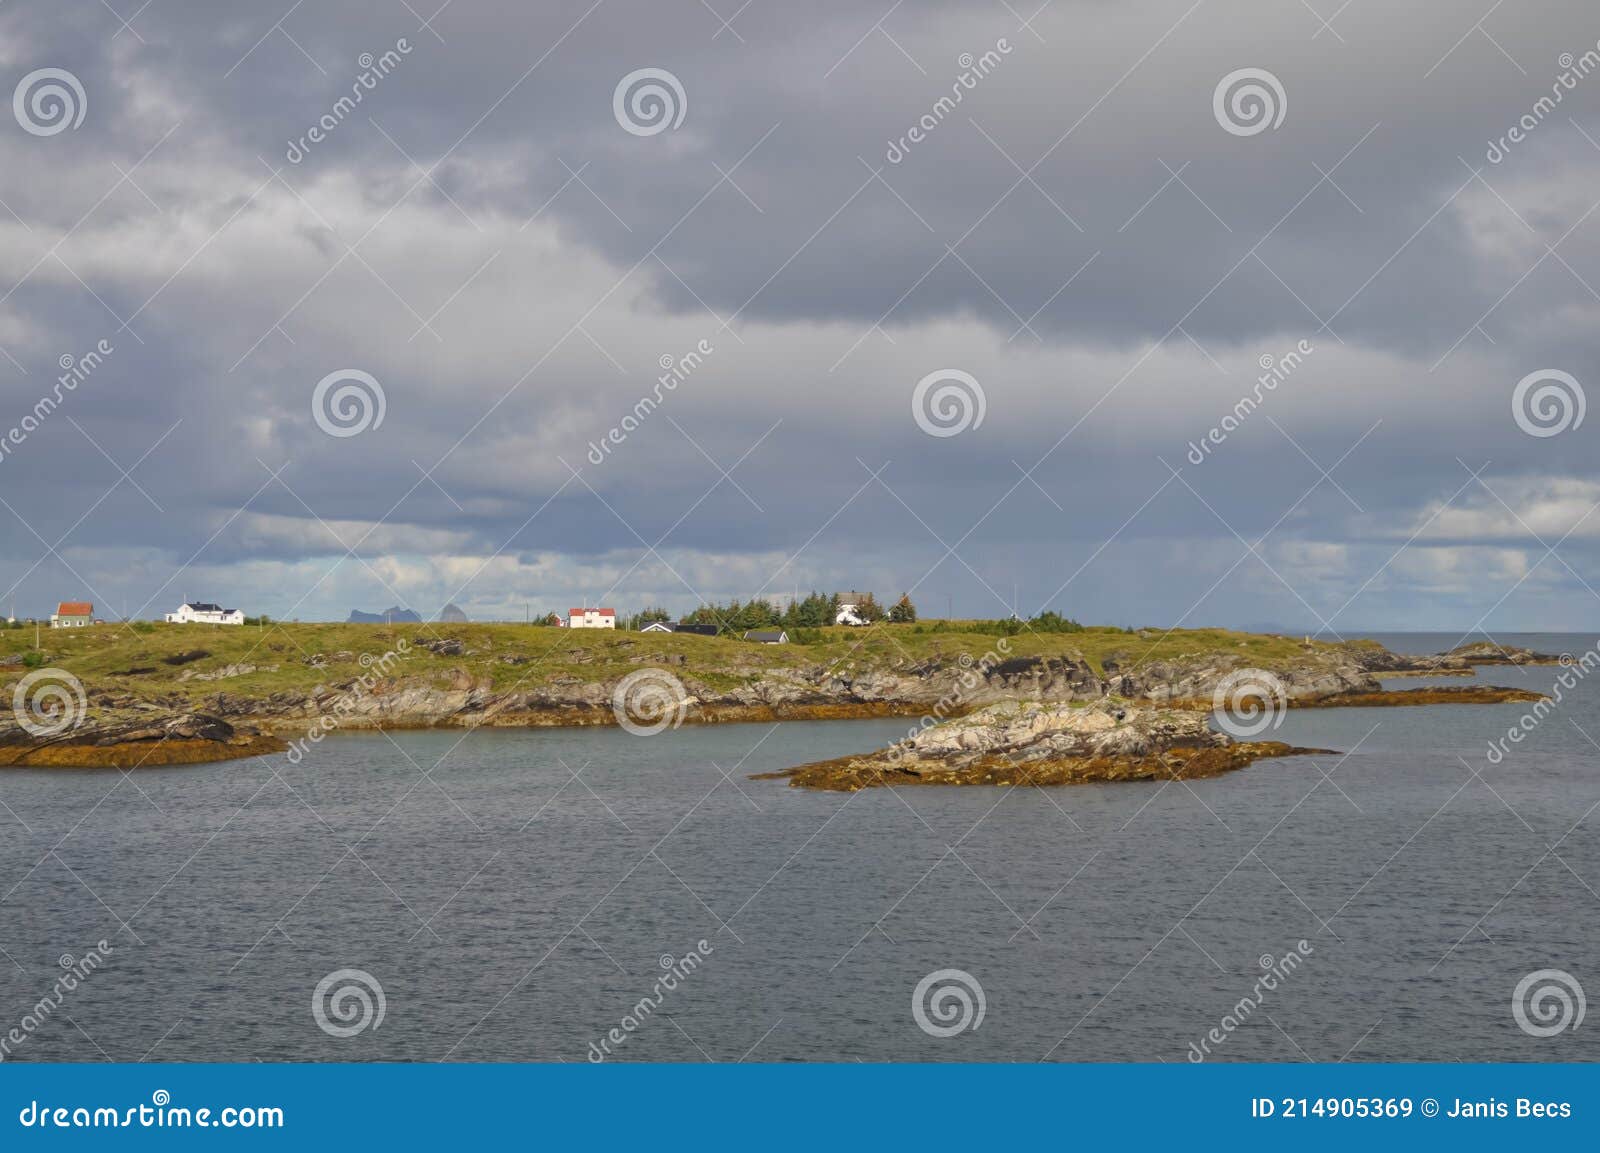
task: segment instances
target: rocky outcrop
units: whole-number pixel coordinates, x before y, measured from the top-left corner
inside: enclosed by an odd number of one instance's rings
[[[127,717],[120,714],[71,727],[59,734],[38,736],[16,726],[0,729],[0,766],[47,767],[116,767],[120,768],[213,762],[283,751],[285,743],[250,726],[235,726],[218,717],[199,712],[157,717]]]
[[[1412,676],[1473,676],[1475,667],[1553,665],[1562,663],[1562,657],[1515,646],[1504,646],[1488,641],[1456,646],[1445,653],[1424,655],[1395,653],[1379,646],[1356,649],[1356,658],[1360,666],[1369,673],[1387,677]]]
[[[807,765],[780,773],[755,775],[752,779],[788,779],[793,786],[846,791],[893,784],[1058,784],[1159,778],[1178,779],[1214,775],[1241,767],[1263,757],[1322,751],[1295,749],[1277,742],[1236,743],[1227,735],[1212,730],[1204,713],[1145,707],[1124,707],[1108,701],[1081,707],[1014,703],[994,704],[965,717],[928,728],[882,751]]]
[[[1386,707],[1443,704],[1488,704],[1514,702],[1534,702],[1547,699],[1547,694],[1530,690],[1490,685],[1450,685],[1452,686],[1399,690],[1355,691],[1331,695],[1312,702],[1318,708],[1347,707]]]
[[[1246,661],[1210,654],[1190,661],[1148,661],[1126,672],[1113,662],[1106,662],[1108,694],[1128,699],[1145,699],[1155,702],[1209,702],[1220,684],[1233,674],[1249,667]],[[1288,701],[1308,701],[1350,691],[1375,691],[1380,687],[1371,672],[1350,655],[1308,651],[1304,660],[1268,670],[1282,687]]]

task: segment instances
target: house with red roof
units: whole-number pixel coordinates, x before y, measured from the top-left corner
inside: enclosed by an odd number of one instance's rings
[[[50,616],[50,627],[57,628],[84,627],[93,624],[94,605],[90,602],[59,602],[57,611]]]
[[[569,608],[566,627],[573,628],[599,628],[616,629],[616,612],[614,608]]]

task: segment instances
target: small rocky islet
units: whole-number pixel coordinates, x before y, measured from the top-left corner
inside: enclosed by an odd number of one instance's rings
[[[1210,727],[1207,713],[1102,701],[1084,705],[1002,702],[916,732],[884,750],[815,763],[777,773],[753,775],[752,779],[787,779],[795,787],[845,791],[884,785],[1051,785],[1096,782],[1209,777],[1242,768],[1262,758],[1327,753],[1333,750],[1297,748],[1275,741],[1240,742]]]

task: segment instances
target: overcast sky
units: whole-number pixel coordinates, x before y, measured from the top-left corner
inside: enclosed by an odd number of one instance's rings
[[[1593,4],[1242,0],[1034,1],[541,0],[367,0],[349,3],[10,0],[0,20],[0,278],[0,613],[43,614],[63,599],[92,599],[102,615],[156,616],[193,597],[283,618],[331,619],[400,602],[430,615],[448,600],[485,619],[601,602],[625,610],[812,588],[911,592],[926,615],[1059,611],[1086,621],[1136,625],[1271,624],[1298,631],[1600,628],[1600,415],[1579,423],[1583,389],[1600,385],[1600,56]],[[699,364],[663,389],[660,364],[700,349]],[[1265,389],[1256,378],[1296,349],[1299,363]],[[365,411],[336,400],[349,387],[380,403]]]

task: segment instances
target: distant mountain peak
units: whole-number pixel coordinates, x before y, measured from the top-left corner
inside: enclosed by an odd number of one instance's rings
[[[392,606],[378,613],[370,613],[357,609],[351,611],[347,623],[397,623],[418,624],[422,623],[421,616],[416,611],[396,606]]]
[[[441,623],[467,623],[469,619],[466,613],[457,605],[452,602],[447,604],[438,612],[437,621]]]

